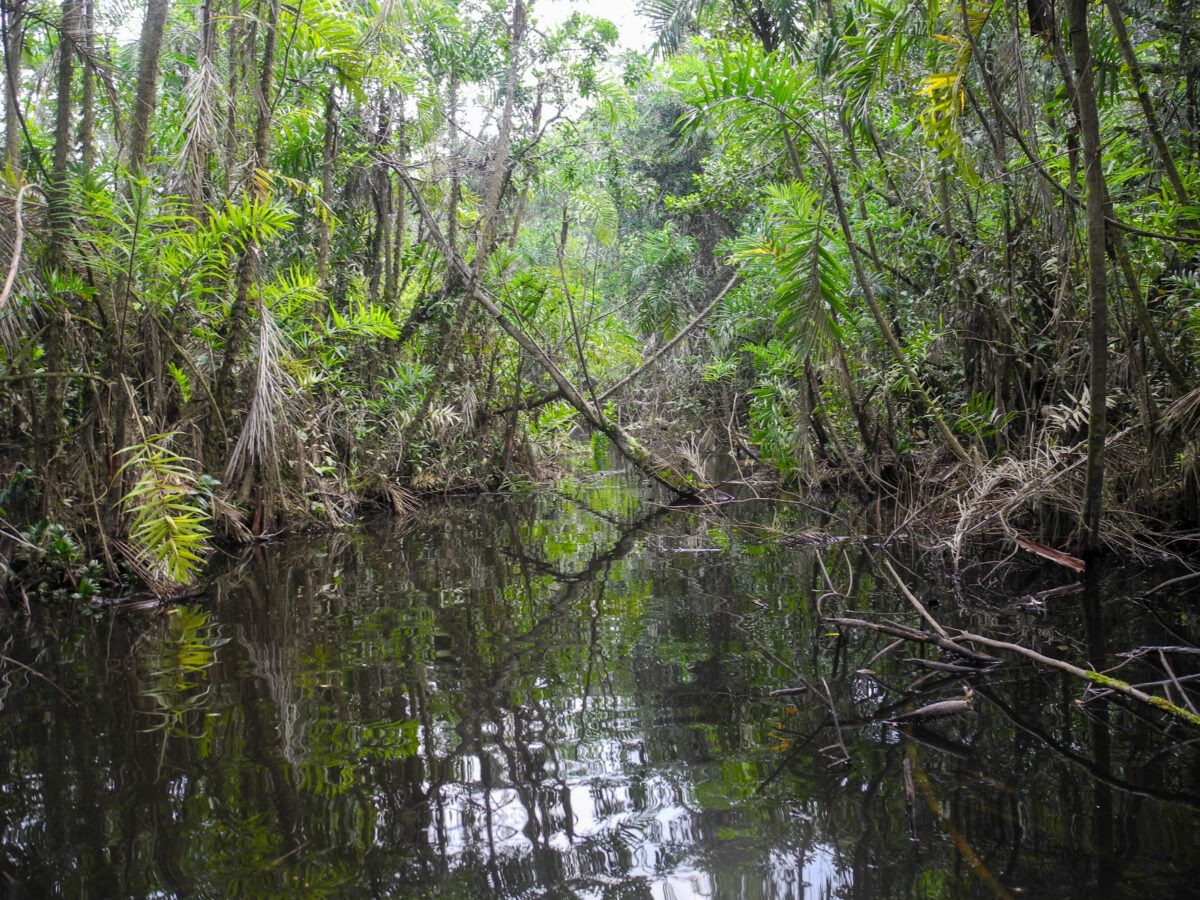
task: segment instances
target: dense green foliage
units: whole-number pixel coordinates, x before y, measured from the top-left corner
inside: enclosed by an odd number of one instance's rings
[[[1050,4],[874,0],[654,0],[645,6],[662,33],[659,55],[619,54],[613,24],[577,13],[552,28],[538,22],[548,0],[403,0],[397,3],[150,0],[136,42],[105,33],[131,11],[86,0],[2,0],[6,119],[0,250],[13,267],[0,299],[0,497],[9,566],[46,585],[85,576],[45,547],[48,523],[60,523],[116,576],[123,560],[166,591],[193,579],[211,536],[269,532],[307,520],[346,522],[365,501],[403,509],[424,490],[508,486],[525,480],[583,423],[653,477],[683,493],[700,485],[696,463],[710,447],[750,446],[794,484],[846,477],[859,489],[911,501],[945,479],[966,479],[953,548],[998,529],[1128,548],[1194,524],[1200,502],[1195,304],[1200,71],[1193,0]],[[618,382],[682,333],[680,345],[627,386]]]

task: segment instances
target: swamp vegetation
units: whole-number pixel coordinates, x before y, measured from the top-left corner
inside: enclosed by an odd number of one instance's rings
[[[412,894],[452,890],[506,896],[802,896],[808,881],[830,896],[1096,895],[1106,885],[1158,897],[1195,884],[1197,676],[1192,561],[1200,534],[1200,0],[642,0],[657,43],[629,50],[612,22],[551,0],[147,0],[0,0],[4,114],[0,221],[0,588],[6,599],[0,702],[21,713],[3,720],[3,876],[12,890],[45,883],[60,895]],[[50,795],[90,800],[51,810]]]
[[[193,584],[213,543],[349,521],[373,505],[403,513],[430,492],[515,488],[539,479],[579,429],[682,496],[703,492],[698,459],[715,447],[749,453],[771,468],[785,487],[837,485],[886,502],[954,562],[1023,540],[1078,555],[1185,556],[1200,513],[1196,272],[1200,67],[1194,3],[839,2],[654,0],[643,6],[660,39],[652,54],[619,49],[616,27],[600,18],[517,2],[151,2],[135,39],[127,6],[6,0],[0,7],[5,59],[4,289],[0,299],[0,493],[7,576],[26,586],[91,592],[134,575],[166,597]]]

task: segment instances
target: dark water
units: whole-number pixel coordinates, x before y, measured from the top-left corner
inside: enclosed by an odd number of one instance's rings
[[[472,897],[569,898],[1180,897],[1200,895],[1200,736],[1153,714],[1089,695],[1081,682],[1014,661],[970,679],[907,661],[920,653],[876,633],[823,626],[816,610],[868,617],[890,614],[917,625],[911,609],[879,576],[879,551],[835,540],[848,526],[799,507],[733,504],[716,513],[657,510],[611,480],[592,478],[534,498],[462,500],[428,508],[408,532],[389,522],[348,534],[279,542],[230,563],[201,600],[166,614],[36,612],[32,621],[2,618],[4,655],[38,670],[49,682],[7,662],[0,669],[0,894],[17,897]],[[1137,598],[1165,575],[1110,578],[1085,621],[1083,593],[1050,598],[1038,614],[1014,608],[1023,595],[1065,582],[1058,572],[1008,573],[1004,585],[951,589],[902,558],[896,563],[942,621],[1012,637],[1052,655],[1106,665],[1141,644],[1181,645],[1195,638],[1193,581]],[[883,720],[931,702],[963,697],[968,681],[975,692],[972,712],[901,730]],[[1200,657],[1171,650],[1128,665],[1120,674],[1147,681],[1198,672]],[[769,696],[806,683],[807,693]]]

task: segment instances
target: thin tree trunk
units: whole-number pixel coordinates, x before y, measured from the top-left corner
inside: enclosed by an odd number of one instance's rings
[[[522,186],[518,194],[509,232],[508,247],[511,251],[516,247],[522,222],[526,212],[530,189],[528,181]],[[529,133],[535,136],[534,141],[540,137],[542,126],[543,104],[540,91],[534,104],[529,129]]]
[[[368,174],[372,203],[375,215],[375,225],[369,250],[367,269],[369,277],[369,296],[372,301],[377,301],[386,275],[388,257],[390,250],[391,181],[383,163],[374,163]],[[378,120],[372,142],[376,156],[384,154],[390,136],[391,122],[389,92],[381,90],[378,97]]]
[[[263,40],[263,51],[261,69],[255,83],[254,94],[256,113],[256,122],[253,147],[252,173],[266,168],[269,149],[270,130],[272,122],[272,108],[281,0],[269,0],[268,15]],[[261,182],[256,178],[251,178],[255,193],[262,194]]]
[[[499,216],[505,172],[507,165],[519,57],[525,28],[525,11],[523,0],[515,0],[510,35],[510,52],[504,104],[499,125],[496,155],[487,183],[477,238],[474,266],[466,276],[466,293],[460,301],[451,327],[441,346],[441,354],[434,377],[425,394],[421,408],[406,431],[404,443],[406,443],[413,429],[423,426],[426,415],[450,370],[450,363],[464,327],[468,320],[474,294],[480,283],[487,257],[492,247],[495,224]],[[446,257],[452,272],[461,268],[453,264]]]
[[[820,150],[826,169],[834,201],[835,210],[851,259],[857,283],[880,331],[894,358],[908,378],[926,411],[933,417],[935,427],[947,448],[961,461],[971,463],[971,457],[947,425],[940,407],[925,389],[919,377],[905,356],[903,348],[895,334],[877,297],[862,262],[848,217],[838,178],[838,171],[828,147],[821,146]]]
[[[1027,157],[1040,162],[1041,157],[1035,111],[1031,101],[1028,74],[1023,64],[1014,66],[1014,83],[1017,106],[1015,122],[1004,107],[1000,89],[973,31],[967,23],[966,0],[961,0],[961,8],[964,18],[964,32],[970,42],[973,54],[980,62],[978,69],[987,97],[1000,122],[998,130],[1002,134],[1006,131],[1014,138]],[[1063,236],[1066,232],[1065,217],[1056,204],[1050,186],[1041,178],[1034,178],[1033,186],[1041,203],[1043,215],[1053,224],[1055,236]],[[1021,39],[1016,11],[1010,3],[1009,35],[1014,59],[1020,60]],[[1007,160],[1005,156],[997,160],[1002,163]]]
[[[57,102],[55,120],[55,138],[50,190],[47,195],[51,237],[50,246],[51,266],[62,269],[67,265],[67,246],[70,240],[72,215],[70,205],[69,163],[72,148],[73,114],[72,90],[75,70],[76,43],[79,32],[80,0],[62,0],[62,31],[60,39],[57,78]]]
[[[740,276],[734,275],[704,308],[672,338],[650,357],[644,360],[638,368],[604,391],[597,398],[597,402],[602,402],[619,394],[626,386],[652,367],[698,327],[737,283]]]
[[[135,182],[140,178],[149,144],[150,130],[157,101],[158,70],[169,0],[148,0],[139,43],[139,67],[133,107],[128,123],[125,156],[129,179],[126,190],[133,196]],[[131,263],[116,281],[110,323],[106,333],[109,343],[104,368],[114,388],[110,396],[107,410],[101,410],[97,420],[109,428],[103,438],[109,443],[108,451],[113,454],[124,447],[129,433],[128,425],[135,412],[131,407],[134,399],[133,390],[121,387],[127,376],[135,329],[129,326],[129,307],[133,294],[136,271]],[[134,243],[140,238],[140,223],[145,204],[139,201],[135,204],[136,222],[133,233]],[[111,484],[114,500],[124,495],[120,475],[115,473]],[[129,251],[131,258],[136,248],[131,246]],[[157,386],[151,378],[150,390]],[[111,456],[108,467],[115,468]]]
[[[383,214],[380,225],[381,229],[382,269],[381,275],[382,279],[381,297],[385,302],[389,301],[394,293],[395,283],[394,279],[392,230],[394,221],[393,204],[393,186],[389,172],[381,169],[379,176],[379,189]]]
[[[472,283],[470,269],[444,236],[415,184],[402,168],[397,167],[397,171],[413,199],[430,234],[442,253],[448,267],[453,268],[470,287],[471,295],[515,342],[543,367],[562,392],[564,398],[582,415],[589,425],[609,437],[615,447],[640,470],[650,478],[681,496],[693,496],[705,486],[689,479],[670,464],[644,448],[615,422],[605,417],[599,409],[591,404],[567,378],[545,350],[513,323],[483,287]]]
[[[325,103],[324,126],[321,178],[321,200],[323,207],[318,214],[318,256],[317,260],[318,284],[323,292],[329,293],[329,273],[331,229],[329,218],[333,195],[333,168],[336,152],[337,128],[336,113],[337,109],[335,88],[332,84],[328,89]]]
[[[158,70],[170,0],[147,0],[146,11],[139,42],[139,60],[138,77],[133,109],[128,126],[128,136],[126,144],[126,159],[130,177],[134,179],[140,177],[145,162],[150,136],[150,127],[157,101]]]
[[[240,0],[233,0],[229,17],[230,21],[227,32],[229,63],[225,120],[225,138],[222,150],[223,184],[222,194],[227,198],[232,194],[233,176],[236,166],[236,153],[238,134],[238,99],[241,80],[241,20]]]
[[[1185,205],[1189,202],[1188,195],[1172,154],[1167,144],[1155,109],[1145,84],[1144,77],[1127,29],[1119,0],[1105,0],[1106,5],[1122,56],[1126,64],[1148,126],[1150,137],[1178,203]]]
[[[84,15],[82,41],[83,48],[82,59],[83,79],[81,103],[81,117],[79,131],[83,171],[86,176],[94,167],[96,153],[95,140],[95,81],[96,77],[94,65],[95,45],[95,0],[84,0]]]
[[[225,344],[223,360],[214,387],[214,397],[222,409],[229,409],[232,390],[232,376],[243,346],[248,325],[250,295],[260,273],[260,249],[256,241],[251,239],[247,243],[237,268],[235,297],[225,327]],[[260,197],[266,186],[258,174],[266,165],[269,146],[278,27],[280,14],[280,0],[270,0],[264,32],[261,68],[255,81],[254,96],[257,111],[250,167],[249,192]]]
[[[1179,58],[1184,69],[1186,112],[1187,127],[1184,131],[1189,153],[1194,156],[1200,149],[1200,79],[1200,62],[1195,55],[1192,32],[1196,17],[1195,10],[1195,0],[1175,3],[1175,13],[1180,23]]]
[[[1181,394],[1186,392],[1190,386],[1182,371],[1175,363],[1166,346],[1158,329],[1149,312],[1124,238],[1119,229],[1112,229],[1109,233],[1109,239],[1113,256],[1124,278],[1129,291],[1135,319],[1139,328],[1149,341],[1152,351],[1174,386]],[[1111,200],[1106,205],[1106,210],[1111,208]]]
[[[3,47],[5,66],[5,160],[13,172],[20,172],[22,161],[22,137],[20,121],[20,84],[24,26],[21,5],[16,2],[10,3],[0,2],[0,35],[3,39]]]
[[[211,114],[210,102],[215,105],[215,95],[218,85],[216,73],[216,12],[213,7],[215,0],[201,0],[199,11],[199,40],[197,69],[190,77],[199,79],[200,90],[210,92],[202,109],[209,110],[210,114],[192,125],[198,131],[188,139],[188,156],[186,160],[186,192],[189,199],[193,215],[202,222],[208,222],[207,203],[209,199],[211,171],[218,131],[215,115]]]
[[[450,246],[456,250],[458,245],[458,205],[460,197],[458,113],[458,93],[459,83],[457,71],[453,67],[450,76],[448,121],[449,125],[450,151],[449,163],[450,167],[450,188],[447,209],[447,233]],[[452,284],[455,276],[452,271],[447,273],[448,283]]]
[[[1068,23],[1074,67],[1076,96],[1083,152],[1084,180],[1086,192],[1088,302],[1090,307],[1090,352],[1089,383],[1090,405],[1085,495],[1080,528],[1080,536],[1086,553],[1095,557],[1101,548],[1101,527],[1105,468],[1104,443],[1107,431],[1107,359],[1108,355],[1106,233],[1107,192],[1103,169],[1099,120],[1087,19],[1088,0],[1067,0]]]
[[[404,285],[400,283],[400,275],[406,244],[406,235],[407,221],[406,217],[407,195],[403,186],[398,182],[393,186],[389,174],[389,189],[395,192],[393,200],[395,211],[393,230],[394,245],[392,253],[392,267],[389,277],[390,288],[386,298],[389,302],[397,299],[398,294],[403,291]],[[407,124],[404,109],[404,96],[400,95],[397,106],[399,118],[397,152],[401,161],[406,161],[408,152],[407,143]]]
[[[384,265],[385,248],[388,236],[386,230],[388,211],[387,206],[389,198],[384,194],[385,185],[380,184],[381,171],[372,171],[369,176],[372,206],[375,220],[367,252],[368,296],[371,302],[378,301]]]
[[[50,233],[49,260],[52,269],[65,271],[70,267],[67,252],[72,232],[72,216],[69,171],[74,121],[72,94],[81,11],[80,0],[63,0],[57,81],[54,151],[50,185],[47,194]],[[59,480],[55,471],[60,435],[59,422],[63,416],[63,379],[50,379],[47,384],[44,409],[39,417],[42,427],[37,453],[39,466],[48,485],[43,500],[47,513],[54,502],[52,495]],[[63,316],[52,314],[45,328],[43,364],[49,372],[63,369],[65,311]]]

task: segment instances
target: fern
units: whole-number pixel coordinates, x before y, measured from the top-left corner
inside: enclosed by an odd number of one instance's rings
[[[152,588],[192,584],[209,550],[209,517],[198,491],[194,462],[173,452],[167,447],[174,434],[148,436],[141,442],[119,452],[126,458],[119,471],[136,476],[136,480],[121,500],[122,511],[130,518],[129,535],[136,561],[149,571]]]

